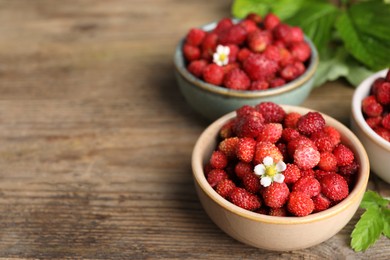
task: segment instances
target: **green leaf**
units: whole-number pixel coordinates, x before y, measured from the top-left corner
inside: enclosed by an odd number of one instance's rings
[[[232,6],[232,13],[234,17],[239,18],[244,18],[247,14],[252,13],[256,13],[260,15],[263,15],[269,12],[271,7],[270,6],[270,2],[272,1],[252,0],[235,0]]]
[[[333,5],[329,3],[326,3],[310,1],[303,4],[299,10],[295,13],[293,17],[287,19],[287,23],[301,27],[307,36],[312,39],[320,53],[326,48],[330,40],[331,40],[333,27],[336,19],[339,14],[339,10]]]
[[[384,227],[384,221],[381,212],[380,208],[368,208],[362,215],[351,235],[352,238],[351,243],[351,247],[356,251],[364,251],[373,244],[380,236]]]
[[[336,79],[340,77],[347,76],[349,72],[348,67],[345,62],[345,57],[347,54],[344,48],[339,48],[335,51],[331,51],[332,54],[324,55],[322,56],[328,56],[320,60],[315,77],[314,86],[319,86],[327,81],[331,81]]]
[[[343,13],[336,22],[336,28],[348,52],[349,52],[358,60],[373,70],[379,70],[390,66],[390,38],[390,5],[386,5],[381,1],[369,1],[367,2],[359,2]]]
[[[390,209],[388,208],[384,208],[386,209],[382,209],[382,210],[384,214],[384,228],[382,233],[388,238],[390,239]]]
[[[345,76],[349,83],[356,87],[366,78],[374,73],[374,71],[370,70],[355,59],[353,58],[348,58],[346,62],[347,65],[349,70],[348,74]]]
[[[390,202],[390,200],[383,198],[377,193],[369,190],[370,191],[366,191],[364,195],[361,203],[360,206],[362,208],[368,209],[368,208],[387,207],[387,206]]]

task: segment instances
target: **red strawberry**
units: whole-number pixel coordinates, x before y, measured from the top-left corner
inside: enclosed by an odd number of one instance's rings
[[[213,54],[217,46],[218,42],[218,37],[216,33],[214,33],[210,32],[212,33],[207,33],[202,43],[201,49],[203,50],[202,53],[202,58],[207,59],[205,60],[211,61],[212,57]]]
[[[229,63],[233,63],[236,62],[238,53],[240,49],[238,46],[239,45],[233,44],[227,44],[227,47],[229,47],[229,52],[228,59]],[[240,66],[237,62],[237,66],[239,67]]]
[[[287,113],[284,119],[283,124],[285,128],[291,128],[295,129],[297,127],[297,123],[301,117],[302,115],[300,113],[294,112],[289,112],[291,113]]]
[[[227,30],[233,26],[234,25],[233,21],[229,18],[222,18],[217,24],[215,29],[214,30],[215,33],[219,34]]]
[[[349,192],[348,187],[348,185],[346,181],[343,177],[338,174],[330,174],[325,176],[320,179],[321,187],[321,192],[328,198],[334,201],[340,201],[348,196]]]
[[[265,29],[270,30],[274,29],[279,23],[280,25],[280,19],[275,15],[271,13],[269,13],[265,16],[264,21],[264,25]]]
[[[187,67],[187,69],[190,73],[199,78],[201,78],[203,74],[204,69],[208,64],[206,60],[201,59],[199,60],[195,60],[190,63]]]
[[[279,62],[281,60],[281,56],[280,51],[278,47],[274,45],[267,45],[263,53],[267,59],[274,60],[272,61]]]
[[[245,20],[251,20],[257,24],[261,23],[263,20],[263,18],[259,15],[255,13],[250,13],[246,16]]]
[[[264,202],[266,205],[272,208],[279,208],[283,206],[286,202],[290,193],[286,183],[280,183],[274,182],[269,186],[267,187],[262,190],[262,194]]]
[[[318,164],[318,167],[323,170],[326,171],[335,171],[337,168],[337,158],[330,152],[323,152],[321,153],[320,154],[320,160]]]
[[[254,156],[256,144],[256,142],[253,138],[249,138],[245,137],[244,138],[240,138],[238,143],[237,145],[236,154],[238,159],[244,162],[248,162],[247,163],[251,162]]]
[[[298,77],[298,71],[294,65],[293,64],[289,64],[280,70],[279,75],[288,82],[289,81],[291,81]]]
[[[236,62],[232,62],[234,63],[229,63],[226,65],[225,65],[222,67],[224,71],[225,76],[226,78],[226,75],[232,71],[234,69],[238,69],[240,68],[240,64]]]
[[[244,47],[240,49],[237,55],[237,57],[238,61],[242,63],[250,56],[252,52],[247,48]]]
[[[186,43],[193,46],[197,46],[201,45],[202,42],[206,35],[206,32],[201,29],[197,28],[194,28],[190,29],[185,39]]]
[[[382,120],[383,118],[380,116],[376,116],[378,117],[369,117],[365,119],[366,123],[373,129],[379,126],[381,126]]]
[[[218,194],[225,198],[228,198],[230,194],[236,186],[232,180],[228,179],[223,179],[225,180],[222,180],[217,184],[215,189]]]
[[[250,86],[250,90],[265,90],[269,88],[269,83],[265,81],[261,80],[257,81],[253,81]]]
[[[263,52],[268,45],[272,42],[272,36],[270,32],[266,31],[255,30],[249,34],[248,33],[247,42],[248,46],[251,51],[256,52]]]
[[[314,212],[319,212],[328,209],[330,207],[331,201],[326,197],[320,193],[316,196],[312,198],[312,199],[314,203]]]
[[[210,160],[210,164],[213,168],[218,169],[223,169],[227,166],[228,162],[227,156],[221,151],[214,151],[211,156]]]
[[[284,47],[280,47],[279,49],[280,55],[279,65],[282,67],[284,67],[290,64],[293,64],[296,60],[293,56],[289,50]]]
[[[244,61],[243,66],[244,70],[253,81],[258,80],[265,80],[269,78],[273,78],[277,71],[279,67],[277,63],[277,62],[274,61],[266,58],[264,55],[260,54],[252,54]]]
[[[263,102],[255,106],[255,109],[260,112],[263,116],[265,120],[265,123],[282,123],[284,118],[286,114],[282,107],[279,105],[275,103],[271,102]]]
[[[312,169],[300,169],[301,175],[301,177],[309,176],[314,177],[316,176],[315,171]]]
[[[200,59],[201,56],[201,52],[199,48],[195,46],[187,44],[184,44],[183,49],[183,54],[186,60],[189,62]]]
[[[295,129],[291,128],[284,128],[282,132],[282,139],[286,142],[288,143],[289,142],[293,140],[294,139],[298,138],[300,136],[299,132]]]
[[[301,172],[299,168],[294,164],[287,163],[286,165],[286,169],[283,173],[285,177],[284,181],[285,183],[290,184],[294,183],[300,179],[301,177]]]
[[[210,185],[210,186],[214,188],[221,180],[228,179],[228,175],[227,175],[226,171],[225,171],[221,169],[215,169],[210,171],[207,177],[207,180]]]
[[[362,100],[362,110],[366,115],[370,117],[374,117],[381,116],[383,109],[382,105],[376,100],[375,96],[368,96]]]
[[[301,145],[295,150],[293,158],[294,158],[294,162],[299,168],[304,169],[309,169],[314,167],[319,163],[320,159],[320,153],[313,147],[309,145]]]
[[[381,84],[380,84],[378,88],[377,89],[376,95],[375,95],[378,102],[383,105],[389,105],[390,103],[390,82],[385,82]]]
[[[308,176],[304,177],[302,177],[294,183],[293,188],[292,186],[292,191],[299,191],[307,194],[311,197],[317,196],[320,192],[321,190],[321,186],[319,182],[316,178]]]
[[[344,166],[348,165],[352,163],[354,159],[354,153],[346,146],[342,144],[339,144],[333,151],[333,153],[335,156],[337,160],[337,165],[340,166]]]
[[[289,156],[287,152],[287,146],[286,144],[282,142],[277,142],[279,143],[276,143],[277,148],[278,148],[282,155],[282,156],[286,162],[288,160]]]
[[[324,133],[325,132],[319,131],[323,133],[323,136],[317,138],[312,136],[311,139],[312,140],[313,140],[319,152],[332,152],[335,147],[331,138]]]
[[[390,130],[390,113],[386,115],[385,115],[381,121],[382,126],[388,130]]]
[[[221,128],[219,132],[219,136],[223,139],[224,139],[228,138],[233,137],[234,133],[233,128],[235,123],[235,119],[232,119],[225,123]]]
[[[339,169],[339,174],[344,175],[342,176],[352,175],[356,174],[360,166],[355,160],[350,164],[345,166],[340,166]]]
[[[283,155],[282,154],[275,144],[268,142],[258,142],[256,146],[255,155],[253,159],[253,162],[255,165],[263,163],[263,159],[269,155],[272,159],[273,157],[273,162],[276,163],[283,159]]]
[[[241,112],[237,112],[238,115],[234,129],[238,137],[246,137],[255,138],[259,135],[261,130],[263,127],[264,118],[263,117],[260,113],[256,111],[253,111],[245,115],[239,117],[239,113]]]
[[[291,156],[289,157],[293,157],[295,152],[298,147],[303,145],[308,146],[310,146],[316,149],[317,149],[313,141],[308,138],[305,136],[300,135],[289,142],[288,142],[287,146],[288,154]]]
[[[305,72],[306,68],[304,64],[302,62],[296,61],[293,64],[293,65],[295,68],[297,72],[297,77],[301,75]]]
[[[268,123],[267,125],[266,123],[260,132],[259,136],[257,137],[257,141],[269,141],[267,142],[275,143],[281,138],[283,129],[282,125],[279,123]]]
[[[269,81],[269,84],[270,88],[275,88],[280,87],[286,84],[286,82],[283,78],[277,77],[273,78],[273,79]]]
[[[313,212],[314,208],[314,203],[313,201],[308,194],[298,191],[293,191],[292,193],[291,191],[287,204],[287,208],[289,212],[296,216],[306,216]]]
[[[216,85],[220,85],[223,83],[224,73],[223,68],[214,63],[211,63],[204,68],[203,73],[203,78],[205,82]]]
[[[282,208],[270,208],[270,211],[269,209],[268,215],[272,216],[276,216],[283,217],[287,216],[287,211],[285,207],[280,207]]]
[[[314,133],[323,129],[325,125],[325,120],[320,113],[316,112],[308,112],[308,113],[302,116],[297,123],[297,128],[299,132],[305,135],[309,136]]]
[[[241,26],[245,29],[248,34],[259,29],[257,26],[256,22],[254,20],[246,18],[247,19],[242,20],[239,24]]]
[[[251,174],[247,174],[242,178],[242,182],[245,189],[250,192],[254,194],[258,192],[259,192],[261,184],[259,178],[253,173],[249,173]]]
[[[295,26],[290,28],[290,41],[293,42],[300,42],[304,41],[304,34],[301,28]]]
[[[236,152],[237,146],[239,139],[236,137],[231,137],[225,139],[219,143],[218,148],[221,151],[229,158],[233,158],[236,156]]]
[[[324,132],[330,137],[332,141],[334,146],[338,145],[340,143],[341,139],[340,133],[333,127],[331,126],[326,126],[323,128],[323,132]]]
[[[337,173],[333,171],[325,171],[323,170],[317,169],[313,172],[315,172],[315,178],[318,180],[322,179],[323,177],[327,175]]]
[[[220,32],[218,35],[220,44],[224,45],[231,44],[241,45],[246,39],[247,37],[247,32],[241,25],[237,24],[236,24],[225,30]]]
[[[310,58],[311,54],[311,50],[309,45],[305,42],[297,42],[290,45],[289,50],[290,50],[293,57],[297,60],[301,62],[305,62],[306,61]]]
[[[234,204],[240,207],[248,210],[253,211],[261,207],[261,202],[259,198],[255,195],[250,193],[244,189],[236,187],[233,190],[230,194],[230,201]]]
[[[291,30],[290,26],[286,24],[280,23],[273,29],[273,34],[276,40],[280,40],[281,41],[286,45],[290,43],[291,39]]]
[[[239,161],[235,166],[234,171],[236,175],[239,179],[243,179],[245,175],[254,173],[253,172],[253,168],[252,164]]]
[[[229,72],[225,75],[223,83],[226,87],[230,89],[241,90],[245,90],[249,89],[250,83],[251,83],[249,78],[246,74],[245,72],[238,68],[234,68]]]
[[[390,130],[387,129],[382,127],[378,127],[374,129],[375,132],[385,140],[389,142],[390,142]]]

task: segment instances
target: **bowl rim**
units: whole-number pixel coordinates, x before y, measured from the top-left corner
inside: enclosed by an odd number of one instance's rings
[[[187,71],[182,53],[182,47],[184,43],[184,38],[181,39],[176,47],[174,55],[174,67],[179,74],[192,85],[205,91],[229,97],[246,98],[252,99],[277,95],[283,93],[289,92],[301,86],[313,77],[318,67],[319,59],[318,51],[312,41],[304,34],[304,41],[308,43],[311,49],[311,55],[309,65],[304,73],[297,78],[280,87],[264,90],[234,90],[207,83],[199,79]],[[204,30],[209,31],[215,28],[218,22],[213,22],[199,27]],[[237,19],[231,19],[235,22],[240,21]]]
[[[360,83],[354,92],[353,96],[352,101],[351,109],[353,118],[358,126],[363,132],[366,136],[366,137],[379,146],[386,150],[390,152],[390,143],[377,134],[366,122],[363,115],[361,108],[361,103],[363,99],[369,95],[371,87],[373,83],[377,78],[381,77],[385,77],[388,69],[384,69],[377,72],[368,77]]]
[[[204,130],[198,139],[194,147],[191,160],[193,177],[195,182],[199,185],[200,189],[213,201],[226,210],[232,213],[253,221],[266,223],[283,225],[300,224],[316,222],[332,217],[345,210],[352,204],[361,198],[366,189],[370,173],[370,168],[367,154],[362,144],[352,131],[335,119],[321,112],[325,119],[327,124],[330,122],[333,127],[340,129],[347,133],[348,138],[342,135],[342,140],[348,139],[350,143],[354,145],[354,151],[360,161],[359,175],[361,175],[356,182],[353,189],[346,198],[337,204],[326,210],[308,215],[303,217],[290,216],[286,217],[278,217],[261,214],[246,210],[237,206],[220,196],[209,184],[204,174],[201,146],[204,138],[216,138],[213,128],[222,126],[227,121],[235,117],[236,113],[233,111],[221,117],[215,121]],[[311,111],[317,111],[305,107],[301,107],[286,105],[281,105],[285,111],[296,111],[302,114]]]

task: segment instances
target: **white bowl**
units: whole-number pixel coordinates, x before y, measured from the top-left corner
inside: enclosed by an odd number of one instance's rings
[[[354,93],[352,101],[351,126],[352,129],[364,146],[367,152],[369,158],[372,172],[388,183],[390,183],[390,143],[377,134],[365,121],[361,108],[362,100],[369,95],[372,84],[379,77],[385,77],[387,72],[387,68],[374,74],[363,81],[357,88]]]

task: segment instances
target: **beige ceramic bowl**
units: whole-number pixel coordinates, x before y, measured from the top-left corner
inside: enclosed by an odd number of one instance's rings
[[[217,226],[229,235],[239,241],[252,246],[264,249],[280,251],[295,250],[306,248],[319,244],[336,234],[348,223],[355,213],[361,201],[367,185],[369,174],[369,162],[364,148],[357,138],[348,128],[329,116],[323,115],[328,125],[335,127],[341,134],[343,142],[353,150],[361,167],[358,173],[356,185],[347,198],[338,204],[327,210],[304,217],[279,217],[264,215],[245,210],[227,201],[214,191],[205,178],[203,168],[217,144],[217,138],[219,130],[224,123],[236,116],[234,111],[222,117],[210,125],[201,135],[197,141],[192,154],[192,168],[196,191],[204,209]],[[304,114],[308,112],[306,108],[282,105],[286,112],[294,111]]]
[[[187,70],[182,50],[184,40],[180,41],[176,48],[174,55],[175,75],[181,92],[189,105],[197,112],[207,119],[213,121],[227,113],[235,110],[244,105],[255,105],[261,102],[269,101],[280,104],[299,105],[307,98],[311,91],[314,83],[314,77],[318,66],[319,58],[316,47],[309,38],[305,37],[305,41],[310,45],[312,53],[306,71],[300,76],[294,80],[280,87],[271,89],[254,91],[247,90],[247,91],[228,89],[224,87],[213,85],[199,79],[193,75]],[[208,31],[215,29],[216,23],[211,23],[202,27],[203,30]]]
[[[372,75],[362,82],[354,92],[352,103],[351,124],[352,129],[364,146],[367,152],[370,162],[371,168],[375,174],[382,178],[386,182],[390,183],[390,143],[385,140],[377,134],[367,124],[364,119],[361,108],[361,104],[363,99],[368,96],[373,82],[379,77],[386,77],[387,68]]]

